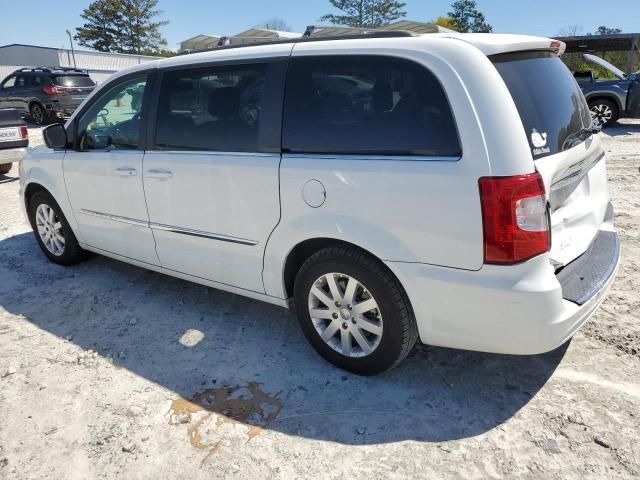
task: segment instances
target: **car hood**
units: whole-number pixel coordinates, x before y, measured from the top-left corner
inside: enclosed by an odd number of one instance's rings
[[[613,65],[602,58],[595,55],[589,54],[583,54],[583,56],[587,61],[595,64],[606,69],[620,79],[625,81],[626,77],[623,71]]]

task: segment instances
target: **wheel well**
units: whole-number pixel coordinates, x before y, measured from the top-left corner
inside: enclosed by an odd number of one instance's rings
[[[307,259],[317,252],[325,247],[339,245],[351,247],[361,250],[364,253],[380,261],[382,261],[370,252],[354,244],[345,241],[328,238],[316,238],[306,240],[296,245],[290,252],[286,260],[284,270],[284,281],[285,291],[288,298],[292,298],[295,279],[300,268]]]
[[[614,104],[618,111],[619,114],[621,110],[621,106],[617,99],[613,96],[605,95],[595,95],[597,96],[590,97],[586,100],[590,104],[597,100],[606,100],[611,102]]]
[[[29,102],[28,107],[29,113],[31,109],[31,107],[35,104],[39,104],[46,113],[46,110],[44,106],[41,102],[36,100],[31,100],[33,101]]]
[[[35,193],[39,191],[43,191],[49,194],[48,190],[41,185],[36,183],[30,183],[26,188],[24,196],[24,199],[27,212],[29,211],[31,199]]]

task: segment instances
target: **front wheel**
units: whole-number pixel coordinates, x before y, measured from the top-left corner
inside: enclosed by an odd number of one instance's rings
[[[294,287],[294,293],[297,315],[306,338],[321,356],[338,367],[362,375],[373,375],[391,368],[401,362],[413,348],[417,339],[417,327],[409,301],[399,282],[382,263],[357,249],[338,245],[320,250],[304,263],[297,275]]]
[[[598,99],[589,102],[590,113],[593,121],[596,121],[604,127],[609,125],[617,121],[619,117],[618,107],[611,101],[603,99]]]
[[[66,266],[81,262],[85,257],[85,252],[81,249],[73,232],[59,206],[50,194],[40,190],[34,194],[30,201],[29,210],[29,219],[39,246],[46,256],[54,263]]]

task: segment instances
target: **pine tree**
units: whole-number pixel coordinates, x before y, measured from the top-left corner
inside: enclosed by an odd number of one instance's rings
[[[484,16],[477,8],[476,2],[473,0],[458,0],[451,4],[452,11],[448,13],[448,16],[452,21],[457,31],[464,33],[470,32],[475,33],[485,33],[492,32],[493,30],[492,26],[487,23]]]
[[[360,28],[374,28],[379,26],[388,24],[392,21],[405,16],[406,12],[402,10],[407,4],[394,0],[329,0],[334,7],[345,13],[342,15],[328,14],[321,17],[320,21],[328,21],[334,24]]]
[[[167,21],[158,21],[154,19],[162,13],[156,9],[159,0],[95,0],[80,16],[87,21],[82,27],[76,28],[77,33],[75,37],[79,44],[99,51],[138,54],[156,53],[162,51],[162,47],[168,44],[159,31],[159,28],[167,24]]]

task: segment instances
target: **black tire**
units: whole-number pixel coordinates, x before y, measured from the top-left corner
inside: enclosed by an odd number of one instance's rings
[[[42,191],[38,191],[31,197],[29,207],[29,219],[37,242],[43,252],[49,260],[59,265],[68,266],[79,263],[86,258],[86,252],[81,249],[73,232],[67,220],[59,206],[52,196],[48,192]],[[36,221],[36,211],[41,204],[49,207],[55,212],[55,221],[61,223],[61,231],[65,241],[62,254],[56,255],[49,251],[43,242],[38,232]]]
[[[302,329],[309,342],[322,357],[340,368],[361,375],[374,375],[394,367],[408,355],[414,346],[418,336],[417,327],[412,308],[404,290],[393,274],[380,262],[357,248],[340,245],[336,245],[322,249],[310,257],[302,266],[297,274],[294,286],[294,297],[297,315]],[[368,355],[357,357],[343,355],[324,341],[313,323],[309,310],[309,297],[311,289],[319,278],[331,272],[347,275],[361,283],[376,301],[382,318],[382,335],[376,348]]]
[[[29,111],[31,118],[35,124],[39,125],[43,125],[47,123],[48,116],[46,111],[42,105],[38,103],[33,103],[30,107]]]
[[[593,118],[598,120],[603,127],[606,127],[616,122],[619,118],[619,111],[617,105],[612,101],[604,99],[597,99],[589,101],[589,107],[592,117]],[[610,117],[607,112],[611,112]]]
[[[7,163],[9,164],[0,164],[0,175],[8,174],[12,167],[12,163]]]

